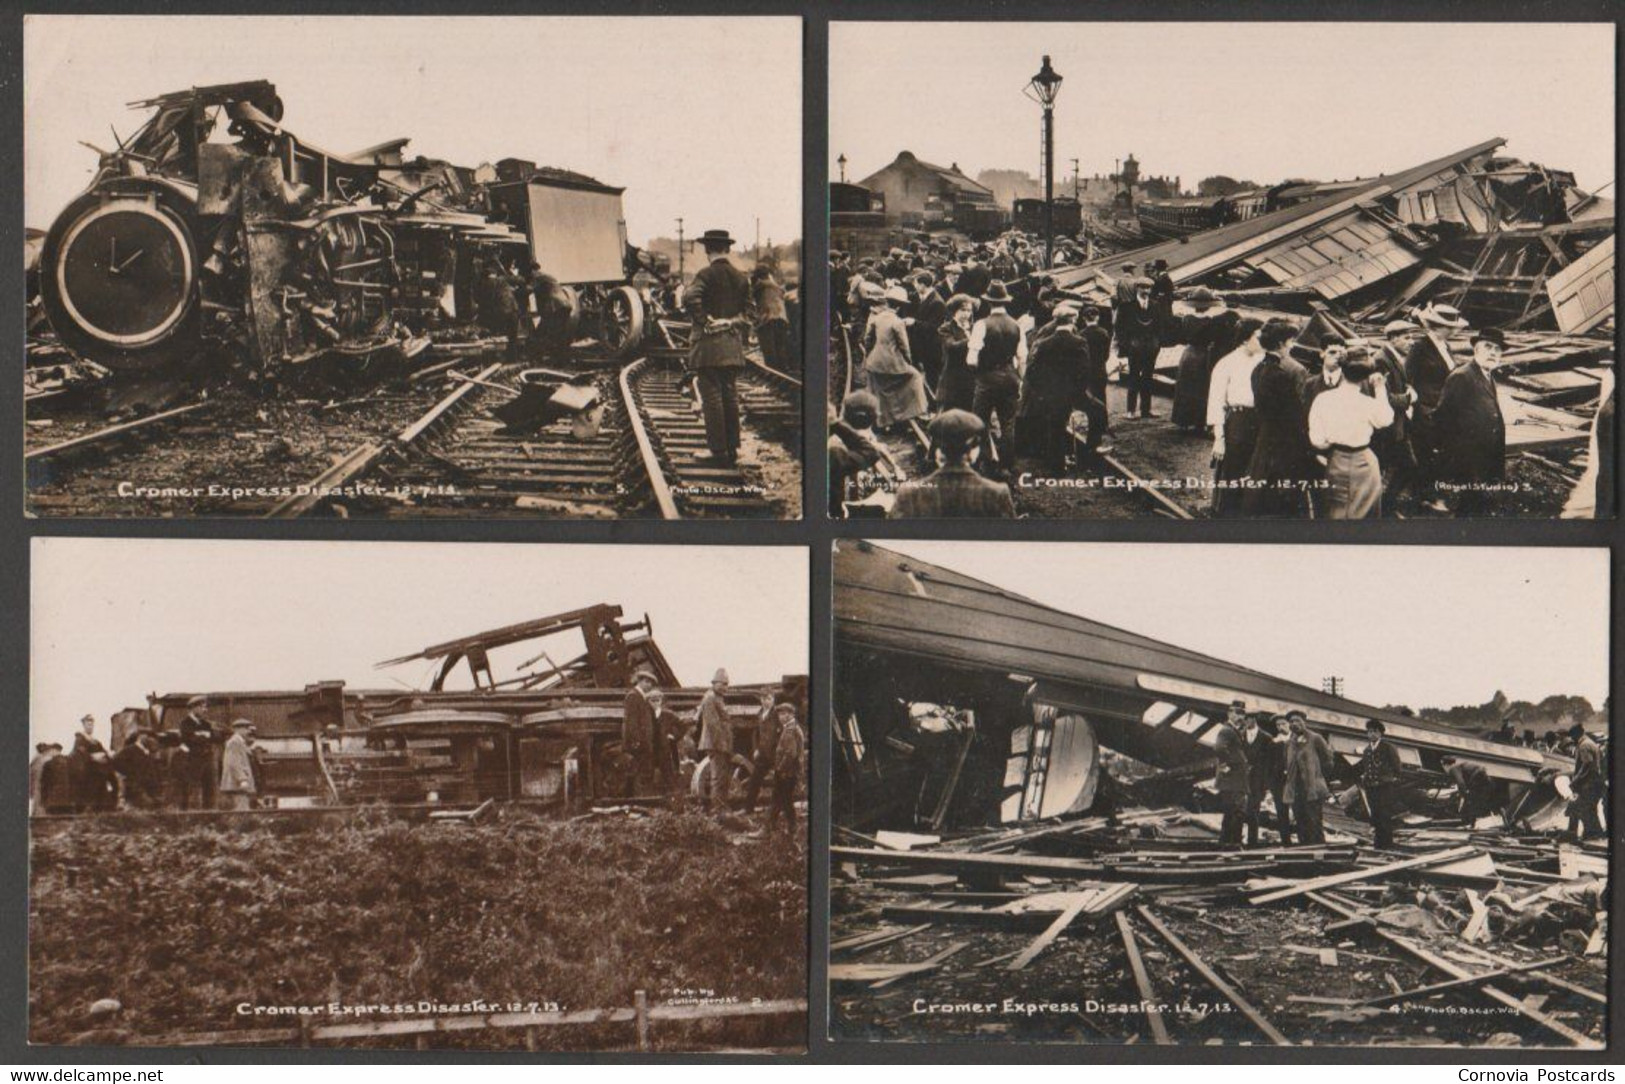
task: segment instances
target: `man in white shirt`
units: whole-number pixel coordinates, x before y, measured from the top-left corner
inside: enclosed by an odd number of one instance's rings
[[[1362,348],[1347,353],[1342,360],[1342,380],[1316,395],[1308,413],[1309,440],[1325,463],[1327,487],[1317,505],[1327,519],[1361,519],[1376,514],[1382,493],[1381,471],[1371,445],[1374,434],[1392,424],[1394,417],[1384,377],[1377,373],[1369,353]]]
[[[1223,517],[1240,513],[1240,486],[1251,460],[1258,432],[1252,377],[1254,370],[1266,354],[1257,337],[1263,323],[1249,318],[1236,328],[1241,344],[1217,362],[1210,378],[1206,420],[1214,439],[1212,458],[1215,478],[1213,509],[1215,515]]]

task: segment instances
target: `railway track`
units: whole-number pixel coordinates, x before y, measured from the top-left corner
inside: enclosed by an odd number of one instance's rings
[[[498,409],[514,397],[509,386],[521,367],[502,363],[447,373],[455,387],[392,439],[361,445],[268,512],[274,518],[357,513],[418,516],[528,513],[593,518],[656,516],[666,519],[721,517],[779,518],[799,512],[799,481],[792,488],[766,477],[769,458],[799,459],[800,382],[754,363],[739,378],[742,430],[755,456],[738,466],[700,464],[696,456],[706,448],[697,396],[682,384],[682,367],[675,352],[649,353],[618,369],[595,369],[572,377],[568,383],[579,392],[595,391],[597,404],[531,431],[513,431],[498,417]]]
[[[62,441],[25,451],[25,462],[31,484],[72,470],[72,459],[91,449],[107,454],[139,447],[178,419],[198,414],[213,404],[205,399],[175,408],[91,430]]]

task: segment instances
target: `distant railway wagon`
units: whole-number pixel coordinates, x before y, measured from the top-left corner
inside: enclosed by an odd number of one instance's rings
[[[429,662],[435,674],[427,689],[349,688],[342,682],[324,680],[295,691],[190,691],[151,696],[146,707],[122,710],[113,719],[113,747],[120,748],[140,728],[176,734],[190,711],[198,710],[219,732],[240,718],[254,724],[261,797],[275,807],[346,806],[376,802],[460,806],[496,799],[569,805],[630,793],[622,746],[623,704],[637,669],[653,672],[669,718],[687,727],[707,689],[682,686],[652,638],[651,621],[623,621],[621,607],[602,604],[440,643],[379,666]],[[808,685],[804,676],[791,676],[772,684],[731,686],[724,698],[734,729],[734,753],[750,757],[764,698],[787,700],[805,718]],[[576,639],[585,650],[567,661],[556,662],[563,639]],[[497,678],[498,664],[514,676]]]
[[[1037,198],[1023,198],[1014,201],[1012,223],[1015,229],[1032,234],[1044,234],[1046,227],[1045,201]],[[1073,197],[1056,197],[1053,202],[1053,229],[1056,235],[1076,236],[1082,231],[1083,215],[1081,203]]]

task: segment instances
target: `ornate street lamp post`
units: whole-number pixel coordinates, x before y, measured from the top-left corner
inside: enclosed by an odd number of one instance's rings
[[[1045,189],[1045,209],[1044,213],[1046,270],[1053,265],[1053,241],[1054,237],[1053,210],[1053,153],[1054,147],[1053,124],[1054,106],[1063,78],[1052,68],[1050,57],[1044,54],[1040,71],[1032,78],[1024,92],[1030,98],[1040,103],[1043,109],[1042,130],[1042,152]]]

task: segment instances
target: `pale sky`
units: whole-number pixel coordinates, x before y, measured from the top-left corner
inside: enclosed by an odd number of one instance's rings
[[[1056,105],[1056,175],[1058,191],[1077,157],[1083,176],[1111,173],[1115,160],[1134,153],[1144,174],[1179,176],[1189,190],[1204,176],[1221,174],[1265,184],[1297,176],[1327,181],[1397,171],[1500,136],[1508,154],[1574,173],[1581,188],[1597,188],[1614,178],[1614,49],[1612,24],[1244,23],[833,23],[831,25],[829,176],[838,178],[836,157],[848,156],[848,180],[857,181],[888,163],[903,149],[944,166],[956,161],[973,178],[983,168],[1013,168],[1038,176],[1041,107],[1022,94],[1047,52],[1063,81]]]
[[[895,540],[876,543],[1075,614],[1316,688],[1327,675],[1343,676],[1349,698],[1376,706],[1446,707],[1487,702],[1498,688],[1510,698],[1537,701],[1551,694],[1583,695],[1600,708],[1608,690],[1609,622],[1608,555],[1606,549],[1385,546],[927,542]]]
[[[719,665],[738,683],[769,682],[808,671],[808,556],[804,547],[762,547],[51,539],[32,543],[31,743],[48,738],[69,742],[83,713],[95,714],[104,741],[110,715],[126,706],[143,706],[148,692],[219,690],[297,690],[317,680],[339,680],[363,688],[427,687],[435,664],[421,661],[377,671],[373,664],[468,634],[603,602],[622,605],[627,621],[651,617],[655,639],[683,684],[704,685]],[[570,636],[567,655],[553,657],[561,664],[581,651],[579,636]]]
[[[125,103],[192,86],[265,78],[278,86],[289,131],[324,149],[344,154],[402,136],[412,138],[406,151],[469,166],[513,156],[581,172],[622,187],[629,237],[635,243],[675,234],[678,215],[689,233],[724,227],[749,244],[759,215],[763,242],[797,239],[801,234],[802,38],[799,19],[780,17],[638,17],[26,16],[24,28],[25,223],[42,229],[90,180],[97,158],[78,141],[111,147],[110,125],[126,138],[147,116]]]

